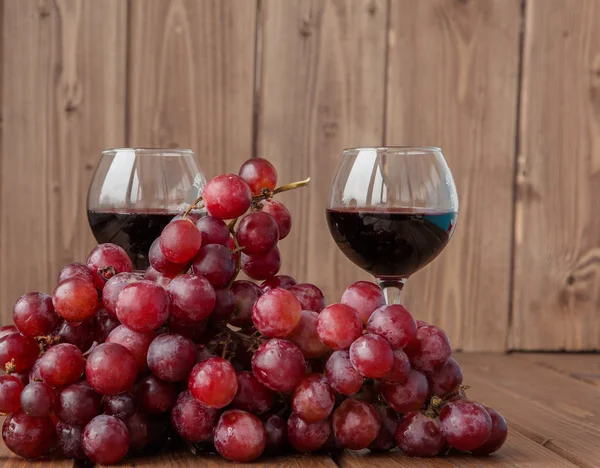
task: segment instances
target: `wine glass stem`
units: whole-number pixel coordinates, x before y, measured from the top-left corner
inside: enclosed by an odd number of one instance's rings
[[[400,304],[400,298],[402,290],[407,280],[406,278],[400,278],[398,279],[377,279],[377,283],[382,290],[384,294],[385,300],[387,305],[396,304]]]

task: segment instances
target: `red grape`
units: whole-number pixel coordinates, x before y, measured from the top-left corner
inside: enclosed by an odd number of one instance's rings
[[[238,251],[234,240],[232,236],[230,236],[224,245],[231,251],[235,264],[237,264],[238,261],[240,257],[240,251]]]
[[[85,265],[77,262],[73,262],[63,267],[58,276],[57,284],[63,282],[64,280],[76,277],[86,280],[93,283],[93,276],[89,268]]]
[[[381,421],[378,413],[372,405],[363,401],[352,398],[343,401],[339,407],[333,412],[333,431],[336,439],[343,447],[353,450],[360,450],[369,446],[375,439],[379,433],[381,426]]]
[[[85,369],[85,360],[81,351],[74,344],[62,343],[49,348],[40,359],[40,374],[45,383],[53,387],[60,387],[74,383],[80,378]]]
[[[399,413],[406,413],[412,411],[416,411],[421,409],[427,400],[429,393],[429,389],[426,377],[421,373],[413,369],[409,375],[407,380],[400,384],[383,384],[381,388],[381,394],[385,400],[393,409]]]
[[[262,385],[256,377],[251,372],[245,371],[237,373],[238,387],[237,393],[231,403],[231,408],[240,409],[255,414],[260,415],[268,411],[273,404],[274,398],[274,392]]]
[[[18,333],[11,333],[0,338],[0,368],[5,370],[7,363],[12,367],[12,372],[22,373],[29,370],[34,364],[40,352],[39,346],[35,339]]]
[[[151,343],[155,339],[156,335],[153,331],[142,333],[131,330],[121,324],[113,330],[109,335],[106,341],[108,343],[116,343],[126,347],[133,356],[137,366],[138,372],[142,372],[147,369],[147,360],[146,358],[148,349]]]
[[[325,374],[330,385],[335,391],[344,395],[350,395],[359,391],[363,384],[364,378],[354,368],[351,363],[349,356],[349,352],[345,350],[342,350],[333,352],[327,361]]]
[[[227,285],[235,273],[236,269],[236,265],[232,253],[226,246],[215,244],[210,244],[202,247],[192,262],[192,270],[194,274],[205,278],[216,288],[222,288]]]
[[[88,318],[93,316],[98,306],[98,294],[93,284],[80,278],[75,277],[64,281],[57,286],[54,291],[52,301],[57,314],[71,322],[81,322]]]
[[[21,457],[28,459],[35,459],[47,453],[53,445],[55,438],[55,431],[54,424],[49,417],[41,418],[29,416],[20,409],[5,419],[2,430],[2,437],[7,447],[13,452]]]
[[[394,356],[393,366],[389,373],[379,379],[381,382],[390,383],[401,383],[405,382],[408,378],[411,371],[411,367],[410,362],[407,355],[403,351],[398,349],[393,352]]]
[[[172,407],[176,397],[176,389],[173,383],[164,381],[151,374],[149,374],[136,383],[135,392],[140,407],[147,413],[152,414],[164,413]]]
[[[392,305],[385,305],[375,310],[370,317],[367,324],[367,329],[369,333],[375,334],[384,337],[394,349],[403,348],[412,340],[416,337],[417,328],[415,320],[405,307],[397,303]]]
[[[291,402],[293,411],[302,419],[308,423],[314,423],[326,419],[333,409],[335,401],[334,393],[330,387],[326,378],[322,375],[314,373],[306,376],[302,382],[297,386],[293,394]]]
[[[319,315],[317,323],[317,332],[320,340],[330,348],[335,350],[348,349],[352,343],[362,335],[363,325],[356,311],[352,308],[346,305],[340,303],[336,303],[324,308]]]
[[[215,357],[217,357],[210,349],[209,347],[203,344],[196,344],[196,362],[198,363],[210,358]]]
[[[242,251],[241,262],[243,272],[251,278],[255,280],[265,280],[270,278],[277,274],[281,266],[281,258],[279,249],[276,247],[262,256],[251,256],[245,255]]]
[[[62,342],[74,344],[76,346],[83,352],[87,352],[92,345],[95,337],[94,324],[94,318],[92,317],[89,319],[85,320],[76,326],[71,324],[66,320],[61,322],[53,332],[52,335],[60,337]]]
[[[302,380],[305,374],[306,366],[305,360],[302,353],[298,347],[290,341],[274,338],[262,343],[252,358],[252,369],[256,377],[262,384],[271,389],[280,392],[290,393]]]
[[[38,417],[45,417],[50,415],[54,406],[55,394],[52,388],[44,382],[31,382],[22,390],[20,397],[20,405],[24,412],[31,416]],[[1,392],[5,392],[3,388]]]
[[[275,188],[277,183],[277,172],[274,166],[266,159],[256,157],[248,160],[241,166],[239,174],[242,179],[246,181],[252,192],[255,195],[261,194],[264,188],[272,192]]]
[[[207,325],[207,320],[193,321],[172,316],[168,320],[168,329],[170,333],[174,333],[188,338],[196,343],[203,341],[204,335]]]
[[[262,422],[253,414],[240,410],[235,409],[226,411],[222,414],[214,431],[214,444],[217,451],[220,455],[229,460],[236,462],[249,462],[259,457],[264,451],[266,444],[266,433]]]
[[[38,381],[42,381],[40,370],[41,361],[38,357],[34,364],[29,371],[28,378],[30,382]]]
[[[188,213],[186,219],[188,219],[195,223],[202,218],[207,216],[207,214],[202,210],[198,210],[194,209]],[[184,219],[183,214],[184,213],[180,213],[172,218],[170,222],[176,221],[179,220]]]
[[[214,357],[196,364],[189,376],[188,387],[193,397],[206,407],[219,409],[227,406],[234,398],[238,389],[238,382],[234,367],[229,362],[222,358]]]
[[[436,372],[427,376],[430,387],[431,395],[435,395],[442,397],[454,390],[457,386],[461,384],[463,380],[463,376],[461,368],[457,361],[454,358],[450,357],[446,363]]]
[[[269,214],[262,212],[252,212],[244,216],[241,220],[236,229],[236,234],[239,245],[244,249],[244,253],[251,256],[260,255],[264,255],[275,247],[279,239],[279,233],[278,226],[274,218]]]
[[[116,309],[118,297],[120,293],[126,286],[139,280],[139,277],[133,273],[127,272],[121,273],[114,276],[107,281],[102,292],[102,303],[107,312],[116,318],[117,316]]]
[[[123,393],[117,395],[105,397],[103,400],[103,410],[105,414],[111,415],[125,421],[133,416],[137,410],[137,399],[130,393]]]
[[[350,285],[342,295],[341,302],[355,309],[363,323],[366,325],[372,313],[378,308],[385,305],[385,300],[384,295],[380,287],[371,282],[363,281],[359,281]]]
[[[266,433],[266,442],[265,453],[278,454],[283,451],[287,438],[287,424],[281,417],[275,414],[268,414],[263,416],[263,423]]]
[[[329,349],[321,342],[316,331],[318,316],[317,312],[302,310],[300,321],[291,334],[286,337],[298,346],[306,359],[313,359],[321,357],[328,353]]]
[[[203,200],[206,208],[211,216],[221,219],[233,219],[238,217],[245,213],[251,205],[252,199],[252,194],[249,186],[242,178],[234,174],[224,174],[216,177],[208,182],[203,191]]]
[[[267,199],[261,202],[260,208],[262,212],[270,214],[275,220],[278,226],[279,232],[279,240],[281,240],[288,236],[289,232],[291,231],[292,221],[291,215],[288,209],[279,201],[272,199]]]
[[[231,287],[231,291],[234,297],[234,312],[231,318],[230,323],[235,326],[243,328],[252,325],[252,310],[256,302],[262,294],[261,289],[255,284],[249,281],[242,280],[234,281]]]
[[[263,293],[276,288],[289,289],[297,283],[292,277],[285,275],[277,275],[279,276],[274,276],[266,280],[261,283],[260,288]]]
[[[187,267],[187,263],[175,263],[168,260],[163,253],[160,244],[160,236],[152,244],[148,252],[148,259],[152,268],[160,275],[172,276],[182,272]],[[145,278],[148,279],[156,279],[152,278]]]
[[[288,290],[293,293],[299,301],[302,307],[302,310],[306,310],[318,312],[321,312],[325,306],[325,299],[321,290],[315,285],[308,283],[301,283],[293,286]]]
[[[296,413],[292,413],[288,418],[287,429],[288,440],[295,450],[305,453],[315,451],[322,447],[327,441],[331,434],[331,423],[329,419],[325,419],[314,423],[309,423],[300,418]]]
[[[0,375],[0,412],[5,413],[13,413],[21,407],[21,396],[24,386],[22,382],[18,377],[11,375]]]
[[[117,301],[117,316],[123,325],[132,330],[139,332],[149,332],[158,328],[165,323],[169,315],[170,302],[169,296],[165,289],[147,280],[141,280],[134,283],[127,285],[121,292]]]
[[[160,335],[152,342],[148,350],[147,359],[148,365],[151,371],[160,379],[173,382],[178,381],[185,380],[196,363],[196,348],[194,344],[191,340],[180,335],[169,333]]]
[[[85,371],[87,379],[92,388],[102,395],[114,395],[128,390],[132,388],[137,374],[137,365],[134,357],[126,347],[116,343],[109,342],[100,345],[91,352],[87,359]]]
[[[137,412],[125,422],[130,435],[130,452],[139,452],[145,448],[149,441],[149,423],[148,418],[143,412]]]
[[[96,340],[99,344],[105,342],[108,336],[120,323],[116,317],[108,313],[104,308],[97,309],[94,319],[94,332]]]
[[[171,314],[177,317],[193,321],[198,321],[207,318],[213,310],[216,302],[216,297],[214,288],[208,280],[199,276],[188,274],[180,275],[173,279],[169,285],[167,290],[171,299]]]
[[[440,425],[437,419],[433,419],[417,411],[406,413],[398,425],[395,434],[396,445],[407,455],[411,457],[434,457],[440,454],[445,445],[445,439],[440,429]]]
[[[488,407],[484,407],[490,416],[492,422],[491,435],[485,443],[471,452],[475,455],[489,455],[499,450],[506,440],[508,432],[507,424],[503,416],[493,409]]]
[[[73,425],[62,422],[57,422],[56,429],[57,447],[61,455],[67,458],[83,461],[87,460],[87,457],[83,451],[82,440],[83,427],[77,425]]]
[[[371,378],[380,378],[386,376],[392,369],[394,362],[394,355],[390,346],[386,340],[378,335],[371,334],[367,334],[360,337],[352,343],[349,350],[350,358],[352,365],[361,375]]]
[[[150,266],[145,270],[143,275],[143,279],[151,281],[157,284],[166,289],[172,280],[176,275],[172,276],[165,274],[159,272]]]
[[[290,334],[300,322],[302,309],[300,303],[290,291],[282,289],[276,288],[262,295],[256,302],[252,310],[252,320],[257,329],[265,336],[277,338],[282,338]]]
[[[394,436],[398,423],[398,417],[396,412],[389,407],[378,405],[375,408],[380,417],[381,423],[381,427],[377,437],[368,447],[370,451],[375,452],[389,451],[394,448],[396,444]]]
[[[54,412],[59,419],[67,424],[82,425],[87,424],[89,421],[100,413],[102,397],[91,388],[87,381],[82,381],[64,388],[56,394]]]
[[[224,288],[220,289],[216,289],[215,294],[216,300],[214,309],[209,318],[210,321],[214,323],[226,321],[230,320],[235,311],[236,304],[235,303],[235,297],[232,291],[228,288]]]
[[[89,255],[87,261],[87,266],[90,270],[94,279],[94,283],[97,288],[102,290],[106,281],[110,278],[118,273],[125,272],[131,272],[133,268],[132,262],[124,249],[114,244],[107,243],[101,244],[94,248]]]
[[[417,329],[416,337],[408,343],[405,350],[414,368],[426,373],[432,373],[442,368],[451,355],[451,347],[448,338],[443,330],[435,326],[429,325]]]
[[[99,415],[89,422],[84,429],[82,436],[82,446],[85,453],[92,462],[99,464],[116,464],[127,454],[130,444],[130,439],[127,427],[121,420],[113,416],[105,415]]]
[[[160,248],[166,260],[173,263],[184,264],[190,261],[198,252],[202,243],[202,235],[193,222],[189,220],[180,219],[170,222],[163,230],[160,236]]]
[[[196,221],[196,226],[202,237],[202,245],[213,244],[225,245],[228,239],[229,239],[230,233],[229,229],[226,223],[220,219],[212,216],[206,216]]]
[[[170,416],[171,424],[177,433],[185,440],[192,443],[199,443],[211,439],[214,426],[216,425],[218,414],[217,410],[206,407],[202,405],[187,390],[179,394]]]
[[[12,325],[5,325],[0,328],[0,339],[5,336],[14,333],[19,333],[19,331],[16,326]]]
[[[469,400],[459,400],[450,402],[444,406],[440,414],[441,429],[448,443],[453,447],[459,450],[468,451],[474,450],[480,447],[490,438],[492,427],[492,420],[490,415],[482,405]]]
[[[41,293],[34,292],[28,293],[20,297],[13,307],[13,320],[16,326],[21,333],[27,336],[33,337],[47,335],[51,333],[60,321],[60,317],[55,313],[51,296]]]

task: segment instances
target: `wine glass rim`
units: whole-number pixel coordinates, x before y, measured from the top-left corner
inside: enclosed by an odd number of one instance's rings
[[[102,150],[102,154],[110,153],[127,152],[134,152],[138,154],[150,154],[159,155],[157,154],[167,155],[171,153],[179,155],[194,155],[194,153],[191,149],[185,148],[176,148],[154,147],[121,147],[117,148],[110,148]]]
[[[400,150],[403,152],[417,151],[424,152],[441,152],[441,148],[434,146],[421,146],[399,145],[395,145],[391,146],[375,146],[355,147],[345,148],[342,153],[350,152],[354,152],[364,150],[368,150],[380,152],[391,150]]]

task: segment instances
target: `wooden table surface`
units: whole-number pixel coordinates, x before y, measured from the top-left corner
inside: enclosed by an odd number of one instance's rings
[[[509,426],[509,438],[500,452],[490,457],[453,456],[439,459],[411,459],[400,453],[377,455],[345,453],[335,459],[325,456],[302,456],[259,460],[251,466],[281,468],[304,467],[337,467],[352,468],[365,467],[472,468],[502,467],[543,468],[571,467],[600,468],[600,355],[570,354],[458,354],[457,358],[462,365],[469,396],[500,411],[507,419]],[[120,466],[143,468],[164,467],[168,468],[246,466],[242,464],[233,465],[218,457],[208,456],[198,457],[188,453],[174,453],[158,456],[125,460]],[[32,464],[13,456],[1,443],[0,466],[4,468],[26,467]],[[35,462],[41,468],[75,468],[73,461],[52,460]]]

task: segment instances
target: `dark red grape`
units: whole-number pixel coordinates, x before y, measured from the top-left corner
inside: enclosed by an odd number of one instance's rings
[[[302,309],[300,303],[291,291],[277,288],[264,293],[256,302],[252,310],[252,321],[261,334],[270,337],[279,338],[283,338],[292,333],[300,321]]]
[[[316,328],[317,327],[318,313],[316,312],[306,310],[302,310],[300,321],[291,334],[286,337],[298,346],[306,359],[313,359],[321,357],[328,353],[329,349],[319,339]]]
[[[445,445],[445,439],[440,429],[440,425],[438,419],[433,419],[417,411],[406,413],[398,425],[395,434],[396,445],[407,455],[411,457],[436,457],[440,454]]]
[[[242,178],[234,174],[224,174],[216,177],[208,182],[203,191],[203,200],[206,208],[211,216],[221,219],[233,219],[238,217],[245,213],[251,205],[252,199],[252,194],[249,186]]]
[[[169,285],[167,290],[171,299],[171,314],[176,317],[194,321],[202,320],[208,317],[214,309],[216,301],[216,297],[214,288],[208,280],[199,276],[188,274],[183,274],[174,278]]]
[[[303,310],[307,310],[317,312],[321,312],[325,306],[325,299],[321,290],[316,286],[309,283],[300,283],[291,287],[289,291],[293,293],[299,301]]]
[[[11,375],[0,375],[0,412],[5,413],[11,413],[17,411],[21,406],[21,396],[24,386],[22,382],[18,377]]]
[[[372,282],[363,281],[359,281],[350,285],[342,295],[341,302],[355,309],[363,323],[367,324],[369,318],[374,311],[378,308],[385,305],[385,300],[384,295],[380,287]]]
[[[469,400],[459,400],[450,402],[444,406],[440,414],[441,429],[448,443],[453,447],[459,450],[468,451],[474,450],[480,447],[490,438],[492,427],[492,420],[490,415],[482,405]]]
[[[35,459],[47,453],[55,442],[55,430],[53,422],[49,417],[41,418],[29,416],[20,409],[6,417],[2,430],[2,435],[4,442],[9,450],[23,458],[30,459]]]
[[[429,382],[431,395],[435,395],[442,397],[454,390],[459,385],[463,382],[463,376],[461,368],[457,361],[454,358],[450,357],[442,367],[442,368],[434,373],[427,376]]]
[[[82,439],[83,427],[78,425],[73,425],[62,422],[59,421],[56,426],[56,431],[57,447],[61,455],[66,458],[83,461],[87,460],[87,456],[86,456],[82,446]]]
[[[379,433],[381,427],[381,423],[379,415],[373,406],[366,402],[352,398],[343,401],[341,405],[333,412],[333,431],[337,440],[343,447],[353,450],[359,450],[368,447],[375,439]]]
[[[429,387],[426,377],[418,371],[412,370],[405,382],[398,384],[383,384],[381,387],[381,394],[385,400],[393,409],[399,413],[405,413],[419,410],[424,406],[429,394]]]
[[[261,283],[260,288],[263,293],[276,288],[280,288],[289,290],[293,286],[298,283],[291,277],[286,275],[278,275],[270,278],[266,280]]]
[[[99,343],[105,342],[108,336],[120,323],[116,317],[108,313],[104,308],[97,309],[94,319],[94,328],[95,340]]]
[[[89,268],[85,265],[77,262],[73,262],[63,267],[58,276],[57,284],[63,282],[64,280],[76,277],[86,280],[93,283],[93,276]]]
[[[169,410],[175,402],[176,394],[176,389],[173,383],[164,381],[151,374],[149,374],[136,383],[135,394],[137,398],[139,406],[147,413],[152,414],[157,414],[165,412]]]
[[[231,318],[230,323],[235,326],[243,328],[252,325],[252,310],[256,302],[262,294],[261,289],[255,284],[249,281],[242,280],[234,281],[231,287],[231,291],[234,297],[234,312]]]
[[[369,333],[379,335],[386,339],[391,346],[395,349],[404,348],[411,340],[415,339],[417,330],[416,323],[414,319],[407,309],[397,303],[392,305],[385,305],[375,310],[368,320],[367,329]]]
[[[30,370],[38,357],[40,351],[39,346],[35,339],[18,333],[9,333],[0,339],[0,367],[2,370],[6,369],[7,362],[12,369],[12,372],[22,373]]]
[[[228,239],[229,239],[230,233],[229,229],[226,223],[220,219],[210,216],[206,216],[196,221],[196,226],[202,237],[202,245],[215,244],[225,245]]]
[[[29,371],[28,377],[28,381],[32,382],[37,381],[42,381],[40,370],[41,360],[38,358],[35,362],[31,369]]]
[[[55,394],[52,388],[44,382],[31,382],[22,390],[20,397],[20,405],[24,412],[31,416],[38,417],[48,417],[54,408]],[[0,409],[1,411],[5,412],[4,410]],[[1,391],[4,392],[3,388]]]
[[[356,311],[352,308],[339,302],[328,306],[321,311],[317,323],[317,332],[320,340],[330,348],[335,350],[348,349],[352,343],[362,335],[363,325]]]
[[[160,248],[166,260],[173,263],[184,264],[190,261],[198,252],[202,243],[202,236],[192,221],[185,219],[170,222],[163,230],[160,236]]]
[[[236,462],[249,462],[259,457],[264,451],[266,444],[266,433],[262,422],[253,414],[240,410],[235,409],[226,411],[222,414],[214,431],[214,445],[218,453],[226,459]]]
[[[148,417],[143,413],[138,411],[125,422],[129,432],[130,438],[130,452],[139,452],[147,446],[149,439],[149,427]]]
[[[87,359],[85,369],[87,380],[94,390],[103,395],[115,395],[130,390],[133,386],[137,373],[137,365],[134,357],[130,351],[125,347],[117,343],[109,342],[100,345],[91,352]]]
[[[330,385],[335,391],[344,395],[350,395],[359,391],[363,384],[364,378],[354,368],[351,363],[349,356],[349,352],[345,350],[340,350],[333,353],[329,358],[326,365],[325,374]]]
[[[81,351],[74,344],[62,343],[48,349],[40,359],[40,374],[45,383],[53,387],[60,387],[74,383],[80,378],[85,369],[85,360]]]
[[[131,272],[133,268],[132,262],[125,250],[114,244],[107,243],[99,245],[92,250],[87,259],[87,267],[91,270],[95,286],[102,291],[106,281],[116,274],[124,272]]]
[[[148,350],[147,359],[148,365],[151,371],[160,379],[173,382],[178,381],[185,380],[196,363],[196,348],[194,344],[191,340],[180,335],[169,333],[160,335],[152,342]]]
[[[443,330],[433,325],[421,327],[417,329],[416,337],[408,343],[405,350],[414,368],[426,373],[432,373],[442,368],[451,355],[451,347],[448,338]]]
[[[402,350],[398,349],[393,352],[394,356],[393,366],[389,373],[379,379],[381,382],[390,383],[401,383],[405,382],[408,378],[410,374],[412,368],[409,360],[406,354]]]
[[[20,297],[13,307],[13,320],[16,326],[22,334],[32,337],[47,335],[51,333],[61,320],[59,316],[55,313],[51,296],[41,293],[34,292],[28,293]]]
[[[62,321],[52,333],[52,335],[60,337],[62,342],[74,344],[76,346],[83,352],[87,352],[92,345],[95,337],[94,322],[94,317],[91,318],[82,322],[76,326],[71,324],[67,321]]]
[[[276,247],[262,256],[250,256],[246,255],[242,251],[241,262],[243,272],[251,278],[255,280],[265,280],[270,278],[277,274],[281,266],[281,258],[279,249]]]
[[[218,415],[218,411],[214,409],[208,408],[202,405],[186,390],[179,395],[171,412],[170,418],[171,424],[177,433],[185,440],[192,443],[198,443],[212,439],[213,429],[216,424]]]
[[[334,394],[325,377],[320,374],[313,373],[306,376],[302,382],[298,385],[294,391],[291,402],[293,411],[302,419],[308,423],[314,423],[326,419],[333,409],[335,401]]]
[[[237,266],[238,261],[240,258],[240,252],[237,248],[235,244],[235,242],[232,236],[230,236],[226,242],[225,245],[230,251],[234,260],[234,261]]]
[[[116,464],[127,454],[130,444],[130,439],[127,427],[121,420],[113,416],[105,415],[99,415],[90,421],[85,427],[82,436],[82,446],[85,453],[92,462],[99,464]]]
[[[235,297],[232,291],[228,288],[216,289],[215,294],[216,300],[214,309],[209,318],[212,323],[222,322],[230,320],[235,311]]]
[[[252,369],[257,379],[265,386],[275,391],[288,393],[292,392],[295,388],[304,378],[306,367],[304,356],[298,347],[290,341],[274,338],[262,343],[252,358]]]
[[[283,452],[287,439],[287,425],[284,419],[275,414],[267,414],[262,417],[263,425],[266,432],[266,442],[265,453],[275,454],[279,454]]]
[[[260,415],[268,411],[273,404],[274,398],[274,392],[262,385],[256,377],[251,372],[245,371],[237,373],[238,387],[237,393],[231,403],[231,408],[240,409],[255,414]]]
[[[203,337],[207,326],[207,320],[193,321],[171,316],[168,322],[168,329],[170,333],[174,333],[188,338],[196,343],[203,341]]]
[[[126,286],[139,280],[140,278],[133,273],[127,272],[120,273],[110,278],[106,283],[102,292],[102,303],[107,312],[116,318],[117,316],[116,309],[118,297],[120,293]]]
[[[275,220],[278,226],[279,232],[279,240],[281,240],[288,236],[292,226],[292,219],[289,210],[279,201],[272,199],[267,199],[260,203],[260,208],[262,212],[270,214]]]
[[[248,160],[241,166],[239,173],[240,177],[247,183],[253,195],[261,194],[263,189],[271,191],[275,189],[277,181],[277,172],[274,166],[266,159],[256,157]]]
[[[472,451],[472,454],[482,456],[489,455],[500,449],[507,439],[508,431],[506,422],[502,415],[492,408],[484,407],[490,416],[492,422],[491,435],[485,443]]]
[[[91,388],[87,381],[83,381],[64,388],[57,393],[55,400],[55,406],[54,410],[57,417],[62,421],[69,424],[80,425],[84,425],[100,413],[102,397]]]
[[[396,444],[394,436],[398,423],[398,417],[396,412],[388,406],[376,405],[375,408],[381,420],[381,427],[378,435],[374,441],[368,446],[369,450],[373,452],[379,452],[388,451],[394,448]]]
[[[148,252],[148,259],[151,266],[158,274],[165,275],[171,277],[181,272],[186,269],[188,263],[175,263],[168,260],[163,253],[160,244],[160,237],[153,241]],[[153,278],[145,278],[149,280]],[[156,281],[156,278],[152,279]]]
[[[88,281],[76,277],[65,280],[55,288],[52,299],[56,313],[70,322],[81,322],[93,316],[98,306],[98,294],[93,284]]]
[[[114,343],[122,345],[131,353],[135,360],[137,366],[138,372],[142,372],[147,369],[147,352],[150,345],[156,337],[156,333],[152,331],[143,333],[131,330],[121,324],[113,330],[109,335],[106,341],[108,343]]]
[[[196,362],[198,363],[210,358],[217,357],[210,349],[209,347],[203,344],[196,344]]]
[[[189,376],[188,387],[193,397],[206,407],[219,409],[227,406],[234,398],[238,389],[238,382],[234,367],[226,359],[215,357],[206,360],[196,364]]]
[[[20,380],[24,386],[28,384],[29,382],[29,374],[26,370],[25,372],[19,373],[14,373],[10,374],[12,375]]]
[[[139,332],[149,332],[157,329],[165,323],[169,315],[170,305],[170,300],[168,295],[164,288],[147,280],[141,280],[134,283],[127,285],[121,292],[117,301],[117,316],[122,324],[132,330]]]
[[[278,226],[274,218],[269,214],[262,212],[251,212],[242,218],[236,229],[236,234],[239,245],[244,249],[244,253],[251,256],[260,255],[264,255],[275,247],[279,239],[279,231]]]
[[[137,399],[130,393],[121,393],[123,394],[105,397],[103,400],[103,410],[105,414],[111,415],[125,421],[133,416],[137,410]]]
[[[358,373],[366,377],[377,379],[386,376],[392,369],[394,362],[394,355],[390,346],[386,340],[380,336],[372,334],[366,334],[355,340],[350,347],[349,352],[351,363]]]
[[[19,333],[19,331],[16,326],[12,325],[5,325],[0,328],[0,339],[7,335],[14,333]]]
[[[205,278],[216,288],[222,288],[227,285],[235,273],[236,269],[236,265],[231,251],[225,246],[217,244],[210,244],[202,247],[192,262],[192,270],[194,274]]]
[[[287,432],[288,440],[295,450],[300,452],[307,453],[315,451],[322,447],[326,443],[332,432],[330,419],[326,419],[313,423],[309,423],[300,418],[296,413],[292,413],[288,418],[287,427]]]

